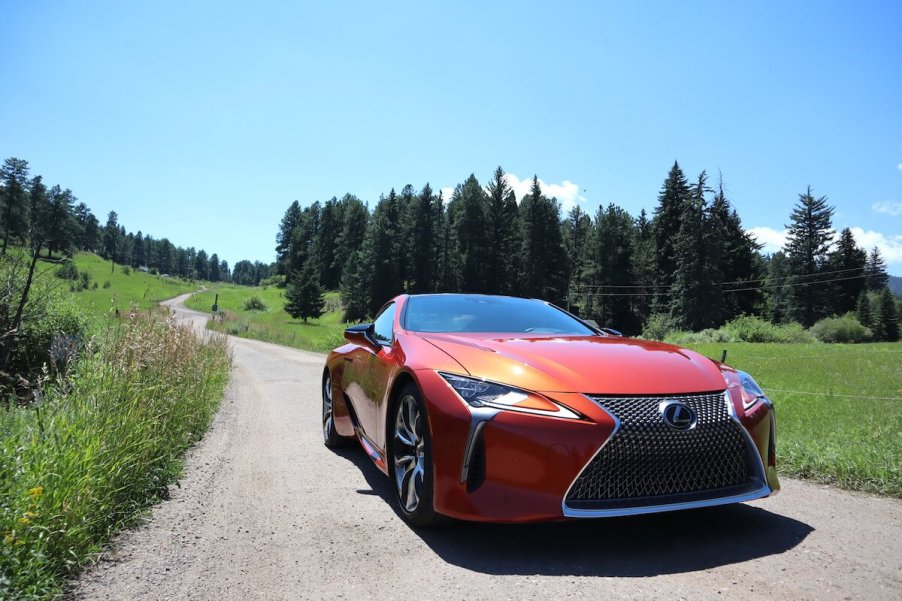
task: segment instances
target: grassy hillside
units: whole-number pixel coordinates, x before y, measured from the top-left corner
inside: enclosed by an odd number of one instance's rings
[[[128,273],[119,264],[111,272],[111,263],[92,253],[79,253],[73,258],[80,277],[82,273],[87,273],[89,278],[88,289],[81,289],[81,278],[73,281],[56,278],[54,274],[61,266],[56,264],[47,262],[41,263],[40,270],[47,273],[41,277],[52,278],[65,290],[69,291],[74,303],[90,317],[98,321],[107,316],[114,315],[117,308],[122,312],[134,306],[144,310],[152,309],[158,302],[185,293],[197,290],[200,284],[176,278],[159,276],[133,270]]]
[[[781,474],[812,479],[849,488],[902,496],[902,343],[854,344],[774,344],[728,343],[691,345],[694,350],[719,359],[723,348],[728,350],[727,363],[752,374],[775,404],[778,421],[778,463]]]
[[[337,292],[326,293],[326,312],[318,319],[312,319],[306,324],[289,316],[283,309],[285,302],[283,290],[275,287],[251,287],[224,285],[194,295],[187,304],[190,308],[204,312],[210,312],[217,294],[219,295],[219,308],[222,313],[215,322],[207,324],[212,329],[231,334],[304,349],[325,352],[344,342],[343,334],[344,326],[339,308],[339,296]],[[246,310],[246,302],[253,297],[259,298],[266,306],[265,310]]]

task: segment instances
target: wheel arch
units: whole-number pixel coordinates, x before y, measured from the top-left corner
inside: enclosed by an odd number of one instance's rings
[[[388,394],[386,415],[384,427],[385,431],[386,451],[386,458],[391,452],[391,447],[393,436],[393,417],[398,403],[400,399],[400,393],[403,388],[412,383],[418,390],[422,398],[422,389],[413,374],[408,371],[400,371],[393,382]],[[423,400],[425,406],[425,397]]]

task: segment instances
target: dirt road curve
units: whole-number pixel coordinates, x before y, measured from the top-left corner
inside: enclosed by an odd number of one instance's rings
[[[324,356],[248,340],[233,339],[235,365],[230,389],[209,433],[189,458],[180,487],[172,487],[171,499],[154,509],[146,525],[119,536],[112,552],[84,575],[71,594],[78,599],[207,599],[215,601],[269,599],[606,599],[610,598],[715,599],[902,599],[902,502],[786,480],[779,496],[752,504],[651,516],[517,527],[453,523],[441,529],[417,532],[404,525],[391,507],[389,483],[357,447],[335,453],[323,447],[319,423],[320,401],[318,387]],[[182,297],[169,302],[181,317],[202,326],[206,316],[181,308]]]

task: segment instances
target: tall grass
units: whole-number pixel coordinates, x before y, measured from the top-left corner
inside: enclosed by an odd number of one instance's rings
[[[78,363],[69,380],[48,385],[38,406],[0,408],[0,599],[32,599],[57,597],[65,580],[76,572],[117,530],[135,519],[142,509],[157,501],[181,471],[181,456],[206,430],[221,398],[227,381],[230,358],[224,336],[212,335],[201,341],[189,328],[168,320],[132,318],[113,328]]]

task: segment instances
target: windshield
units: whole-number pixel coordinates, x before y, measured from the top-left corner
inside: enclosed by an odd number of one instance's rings
[[[578,335],[596,335],[589,327],[562,311],[541,301],[507,297],[476,295],[448,295],[412,296],[407,302],[405,322],[405,328],[412,331],[437,333],[452,332],[488,332]]]

